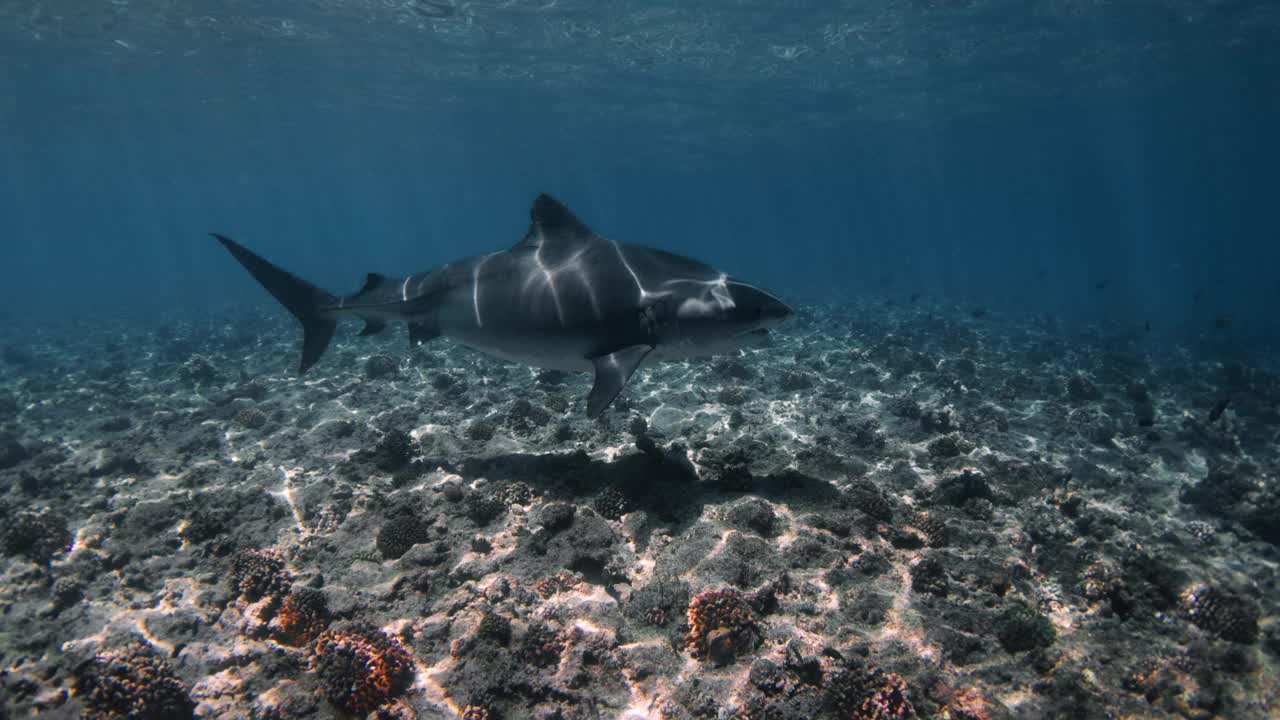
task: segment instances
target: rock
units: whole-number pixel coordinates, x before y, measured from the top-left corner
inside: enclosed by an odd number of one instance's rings
[[[108,447],[98,452],[90,464],[88,470],[89,476],[95,478],[115,474],[127,475],[138,474],[144,471],[143,466],[132,453],[124,450]]]
[[[1135,422],[1141,427],[1151,427],[1155,424],[1156,414],[1154,405],[1149,401],[1144,401],[1134,405]]]
[[[731,526],[758,534],[764,537],[774,537],[779,533],[781,522],[770,504],[758,498],[746,498],[732,505],[725,514],[725,521]]]
[[[28,450],[12,436],[8,434],[0,434],[0,469],[5,469],[13,467],[24,461],[30,456]]]
[[[573,522],[575,511],[574,506],[564,502],[550,502],[543,507],[539,515],[539,526],[551,532],[557,532],[567,529]]]
[[[1095,401],[1101,399],[1102,395],[1101,391],[1096,387],[1090,379],[1082,375],[1075,375],[1070,378],[1067,383],[1067,393],[1068,397],[1072,402],[1081,403]]]
[[[1021,605],[1011,607],[1000,616],[995,625],[997,637],[1001,645],[1011,654],[1049,646],[1056,640],[1056,631],[1049,620],[1032,609]]]
[[[398,365],[394,359],[387,355],[383,354],[376,354],[371,356],[366,360],[365,367],[365,374],[368,379],[382,379],[396,376],[399,371]]]

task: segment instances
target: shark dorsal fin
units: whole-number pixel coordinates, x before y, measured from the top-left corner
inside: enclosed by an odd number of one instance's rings
[[[564,205],[544,192],[535,199],[531,212],[532,225],[547,238],[559,238],[563,237],[582,238],[591,237],[595,234]]]
[[[557,243],[567,241],[584,240],[594,237],[594,233],[565,206],[549,195],[542,193],[536,198],[530,212],[531,224],[528,234],[516,247],[524,245],[541,246],[548,243]]]
[[[362,293],[367,292],[381,285],[387,280],[386,276],[376,273],[369,272],[371,273],[367,273],[365,281],[358,293]]]

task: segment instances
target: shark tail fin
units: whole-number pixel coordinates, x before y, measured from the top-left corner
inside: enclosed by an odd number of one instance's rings
[[[268,292],[290,311],[301,323],[304,334],[302,356],[298,374],[303,374],[317,362],[329,344],[336,329],[337,321],[321,312],[323,308],[337,303],[337,297],[278,267],[227,237],[215,233],[211,235],[222,244]]]

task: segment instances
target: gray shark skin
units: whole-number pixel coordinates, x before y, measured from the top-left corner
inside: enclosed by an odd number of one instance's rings
[[[662,251],[599,237],[555,199],[543,193],[533,202],[531,227],[524,238],[510,249],[455,261],[429,271],[398,278],[369,273],[361,290],[345,297],[331,294],[272,264],[225,236],[213,235],[303,325],[304,337],[300,375],[316,363],[330,342],[340,317],[357,317],[365,322],[361,335],[380,333],[389,321],[406,321],[413,345],[443,336],[493,356],[536,367],[595,372],[594,384],[587,400],[587,415],[593,419],[603,413],[641,364],[732,352],[760,342],[793,311],[778,298],[700,262]]]

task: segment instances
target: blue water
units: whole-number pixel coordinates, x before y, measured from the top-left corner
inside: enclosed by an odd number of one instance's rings
[[[800,300],[868,299],[904,302],[914,292],[962,307],[985,306],[994,314],[1047,313],[1071,322],[1143,327],[1179,340],[1226,332],[1243,339],[1280,338],[1280,244],[1274,211],[1280,192],[1280,7],[1262,0],[1207,2],[671,2],[541,0],[501,2],[277,3],[0,2],[0,218],[3,222],[0,304],[9,322],[126,313],[176,313],[268,299],[205,233],[225,232],[318,284],[342,291],[356,288],[365,271],[404,272],[511,245],[524,233],[529,203],[539,190],[556,194],[602,234],[695,256]],[[1212,328],[1220,315],[1232,319],[1227,331]]]

